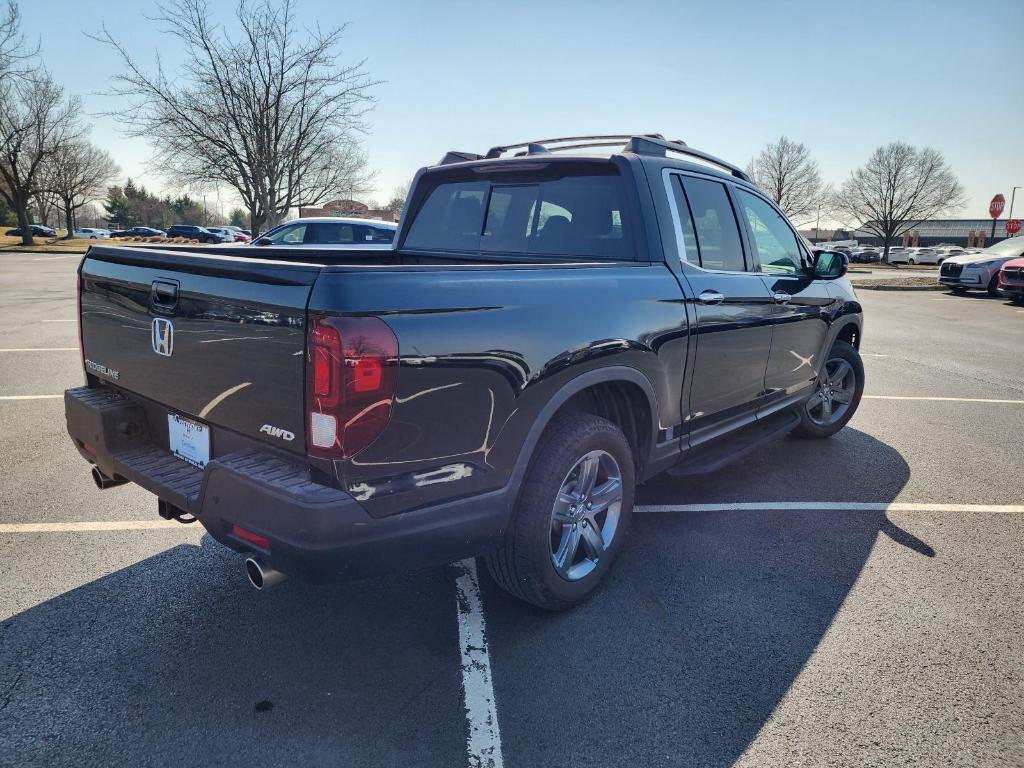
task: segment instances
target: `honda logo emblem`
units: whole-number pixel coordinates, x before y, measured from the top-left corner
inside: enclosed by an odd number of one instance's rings
[[[169,319],[163,318],[155,318],[152,322],[151,342],[153,351],[159,355],[171,357],[173,349],[173,324]]]

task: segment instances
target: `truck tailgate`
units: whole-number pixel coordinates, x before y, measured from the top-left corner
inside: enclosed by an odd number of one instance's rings
[[[301,453],[305,450],[304,404],[306,303],[320,269],[317,265],[99,246],[91,249],[80,266],[82,342],[87,374],[165,406],[171,412],[267,442],[276,447]]]

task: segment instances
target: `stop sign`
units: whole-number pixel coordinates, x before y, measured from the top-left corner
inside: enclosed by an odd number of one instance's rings
[[[1008,220],[1005,225],[1005,228],[1008,234],[1013,235],[1017,234],[1021,230],[1021,225],[1020,221],[1015,219]]]
[[[994,219],[999,217],[1005,208],[1005,197],[1001,194],[996,194],[990,203],[989,211],[990,216]]]

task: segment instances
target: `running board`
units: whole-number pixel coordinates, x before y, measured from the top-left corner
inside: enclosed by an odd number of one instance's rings
[[[679,477],[710,474],[745,456],[760,447],[784,436],[798,426],[800,419],[798,413],[788,410],[773,414],[735,432],[729,433],[704,445],[692,449],[683,455],[677,465],[667,470],[668,474]]]

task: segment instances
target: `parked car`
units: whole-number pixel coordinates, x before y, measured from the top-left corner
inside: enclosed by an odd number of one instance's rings
[[[74,230],[73,237],[83,239],[108,239],[109,235],[106,230],[91,228],[79,228]]]
[[[80,334],[87,384],[64,393],[67,429],[101,489],[133,481],[155,493],[162,518],[199,521],[213,538],[244,555],[246,574],[258,589],[291,575],[321,581],[483,555],[497,584],[521,599],[549,609],[564,609],[589,596],[610,568],[628,533],[637,483],[669,469],[684,476],[710,472],[785,434],[822,439],[840,431],[858,408],[864,385],[861,308],[846,275],[846,257],[835,251],[808,251],[783,213],[738,167],[679,143],[651,136],[603,137],[610,154],[567,155],[546,150],[550,142],[492,149],[486,156],[454,153],[416,175],[393,249],[309,247],[296,262],[294,247],[236,248],[236,258],[96,245],[80,264]],[[330,222],[335,227],[377,227],[376,222]]]
[[[221,242],[228,243],[234,243],[236,240],[236,234],[232,229],[225,227],[205,227],[206,231],[217,235],[221,238]],[[244,238],[246,241],[248,238]]]
[[[947,258],[943,263],[940,270],[939,283],[950,287],[956,294],[971,289],[987,290],[993,296],[998,295],[999,272],[1002,266],[1009,261],[1024,256],[1024,237],[1016,237],[1003,240],[981,251]]]
[[[176,224],[168,228],[166,236],[170,238],[180,237],[195,240],[204,243],[223,243],[229,241],[225,235],[209,231],[205,228],[194,225]]]
[[[33,236],[38,237],[56,237],[57,232],[53,229],[42,225],[31,224],[30,226]],[[8,230],[4,233],[8,236],[22,236],[22,231],[20,227]]]
[[[252,245],[259,246],[317,247],[340,248],[373,248],[390,249],[398,227],[395,223],[369,219],[337,217],[307,217],[293,220],[275,227],[254,240]]]
[[[849,249],[848,254],[849,261],[860,263],[869,263],[881,261],[881,255],[877,249],[873,247],[858,247]]]
[[[232,232],[234,242],[247,242],[252,238],[246,231],[239,227],[232,225],[224,225],[219,228]]]
[[[999,275],[998,289],[1005,297],[1017,302],[1024,302],[1024,257],[1005,262],[1000,270]]]
[[[129,237],[163,237],[167,235],[165,231],[149,227],[141,226],[137,226],[122,230],[118,230],[111,233],[110,237],[116,238]]]

